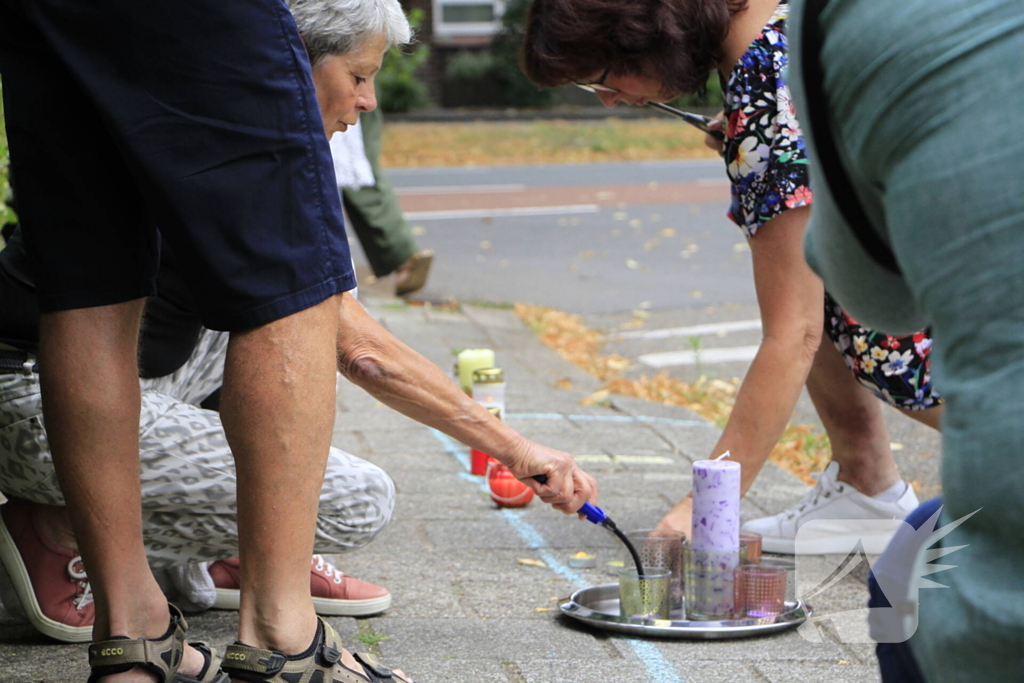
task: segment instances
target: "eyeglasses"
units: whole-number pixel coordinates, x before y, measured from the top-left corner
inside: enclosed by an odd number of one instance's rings
[[[719,128],[709,126],[715,119],[705,116],[683,111],[659,102],[647,101],[646,105],[660,110],[675,116],[704,132],[720,140],[724,140],[724,132]],[[603,84],[611,69],[606,69],[599,78],[591,82],[573,82],[576,87],[595,94],[601,93],[622,94],[620,91]]]

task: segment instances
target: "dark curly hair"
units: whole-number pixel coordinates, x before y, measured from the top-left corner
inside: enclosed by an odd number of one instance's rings
[[[528,14],[524,43],[520,54],[521,68],[530,80],[541,87],[552,87],[586,79],[610,69],[612,73],[643,76],[657,79],[667,89],[684,93],[702,93],[710,71],[723,57],[722,46],[729,28],[730,16],[746,8],[746,0],[534,0]]]

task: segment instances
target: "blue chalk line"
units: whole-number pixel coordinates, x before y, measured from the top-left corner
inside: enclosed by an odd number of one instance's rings
[[[587,583],[581,575],[560,561],[548,547],[546,540],[524,517],[525,510],[502,508],[501,513],[530,549],[535,550],[548,567],[578,590],[587,587]],[[636,655],[643,663],[648,673],[647,680],[651,683],[681,683],[675,670],[653,643],[635,638],[626,638]],[[429,428],[448,454],[452,456],[461,464],[465,471],[459,473],[460,477],[476,485],[486,493],[490,493],[485,479],[469,473],[469,458],[466,448],[450,437],[435,429]],[[590,418],[599,416],[568,416],[554,414],[559,419],[581,417]],[[508,416],[530,419],[535,414],[519,414]],[[633,417],[628,419],[611,421],[633,421]],[[554,419],[542,416],[535,419]],[[688,421],[668,420],[672,422],[686,422]]]

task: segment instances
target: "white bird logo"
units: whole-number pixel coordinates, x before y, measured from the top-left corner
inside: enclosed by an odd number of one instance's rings
[[[842,642],[889,643],[904,642],[915,633],[918,623],[918,591],[923,588],[947,588],[947,586],[926,577],[955,568],[954,564],[930,564],[935,560],[949,555],[968,546],[933,547],[942,539],[981,510],[977,510],[935,530],[942,507],[917,529],[903,520],[811,520],[800,528],[797,538],[836,533],[841,526],[845,534],[854,537],[892,533],[892,539],[882,555],[872,561],[860,540],[829,572],[829,560],[824,557],[797,556],[798,592],[805,604],[816,598],[826,599],[825,594],[862,565],[872,572],[889,606],[860,608],[813,616],[798,630],[804,638],[813,642],[823,642],[820,627],[831,624]]]

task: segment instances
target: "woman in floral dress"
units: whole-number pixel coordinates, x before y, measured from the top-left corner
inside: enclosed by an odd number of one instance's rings
[[[805,383],[831,441],[833,459],[812,491],[792,509],[744,525],[764,535],[764,550],[793,553],[797,527],[812,518],[901,518],[918,505],[914,491],[898,477],[879,398],[937,429],[942,401],[932,389],[929,373],[927,332],[908,337],[893,337],[860,327],[828,294],[803,259],[803,235],[813,199],[803,141],[786,82],[788,4],[774,0],[533,0],[523,51],[524,70],[535,83],[549,87],[573,82],[590,84],[606,106],[668,101],[680,95],[701,91],[711,70],[718,70],[725,95],[726,134],[723,151],[733,192],[729,215],[749,240],[764,337],[737,396],[732,415],[710,457],[729,451],[743,466],[742,489],[745,494],[783,432]],[[692,500],[687,495],[662,519],[660,526],[689,531]],[[868,552],[888,541],[882,536],[865,540]],[[823,331],[834,344],[821,343]]]

